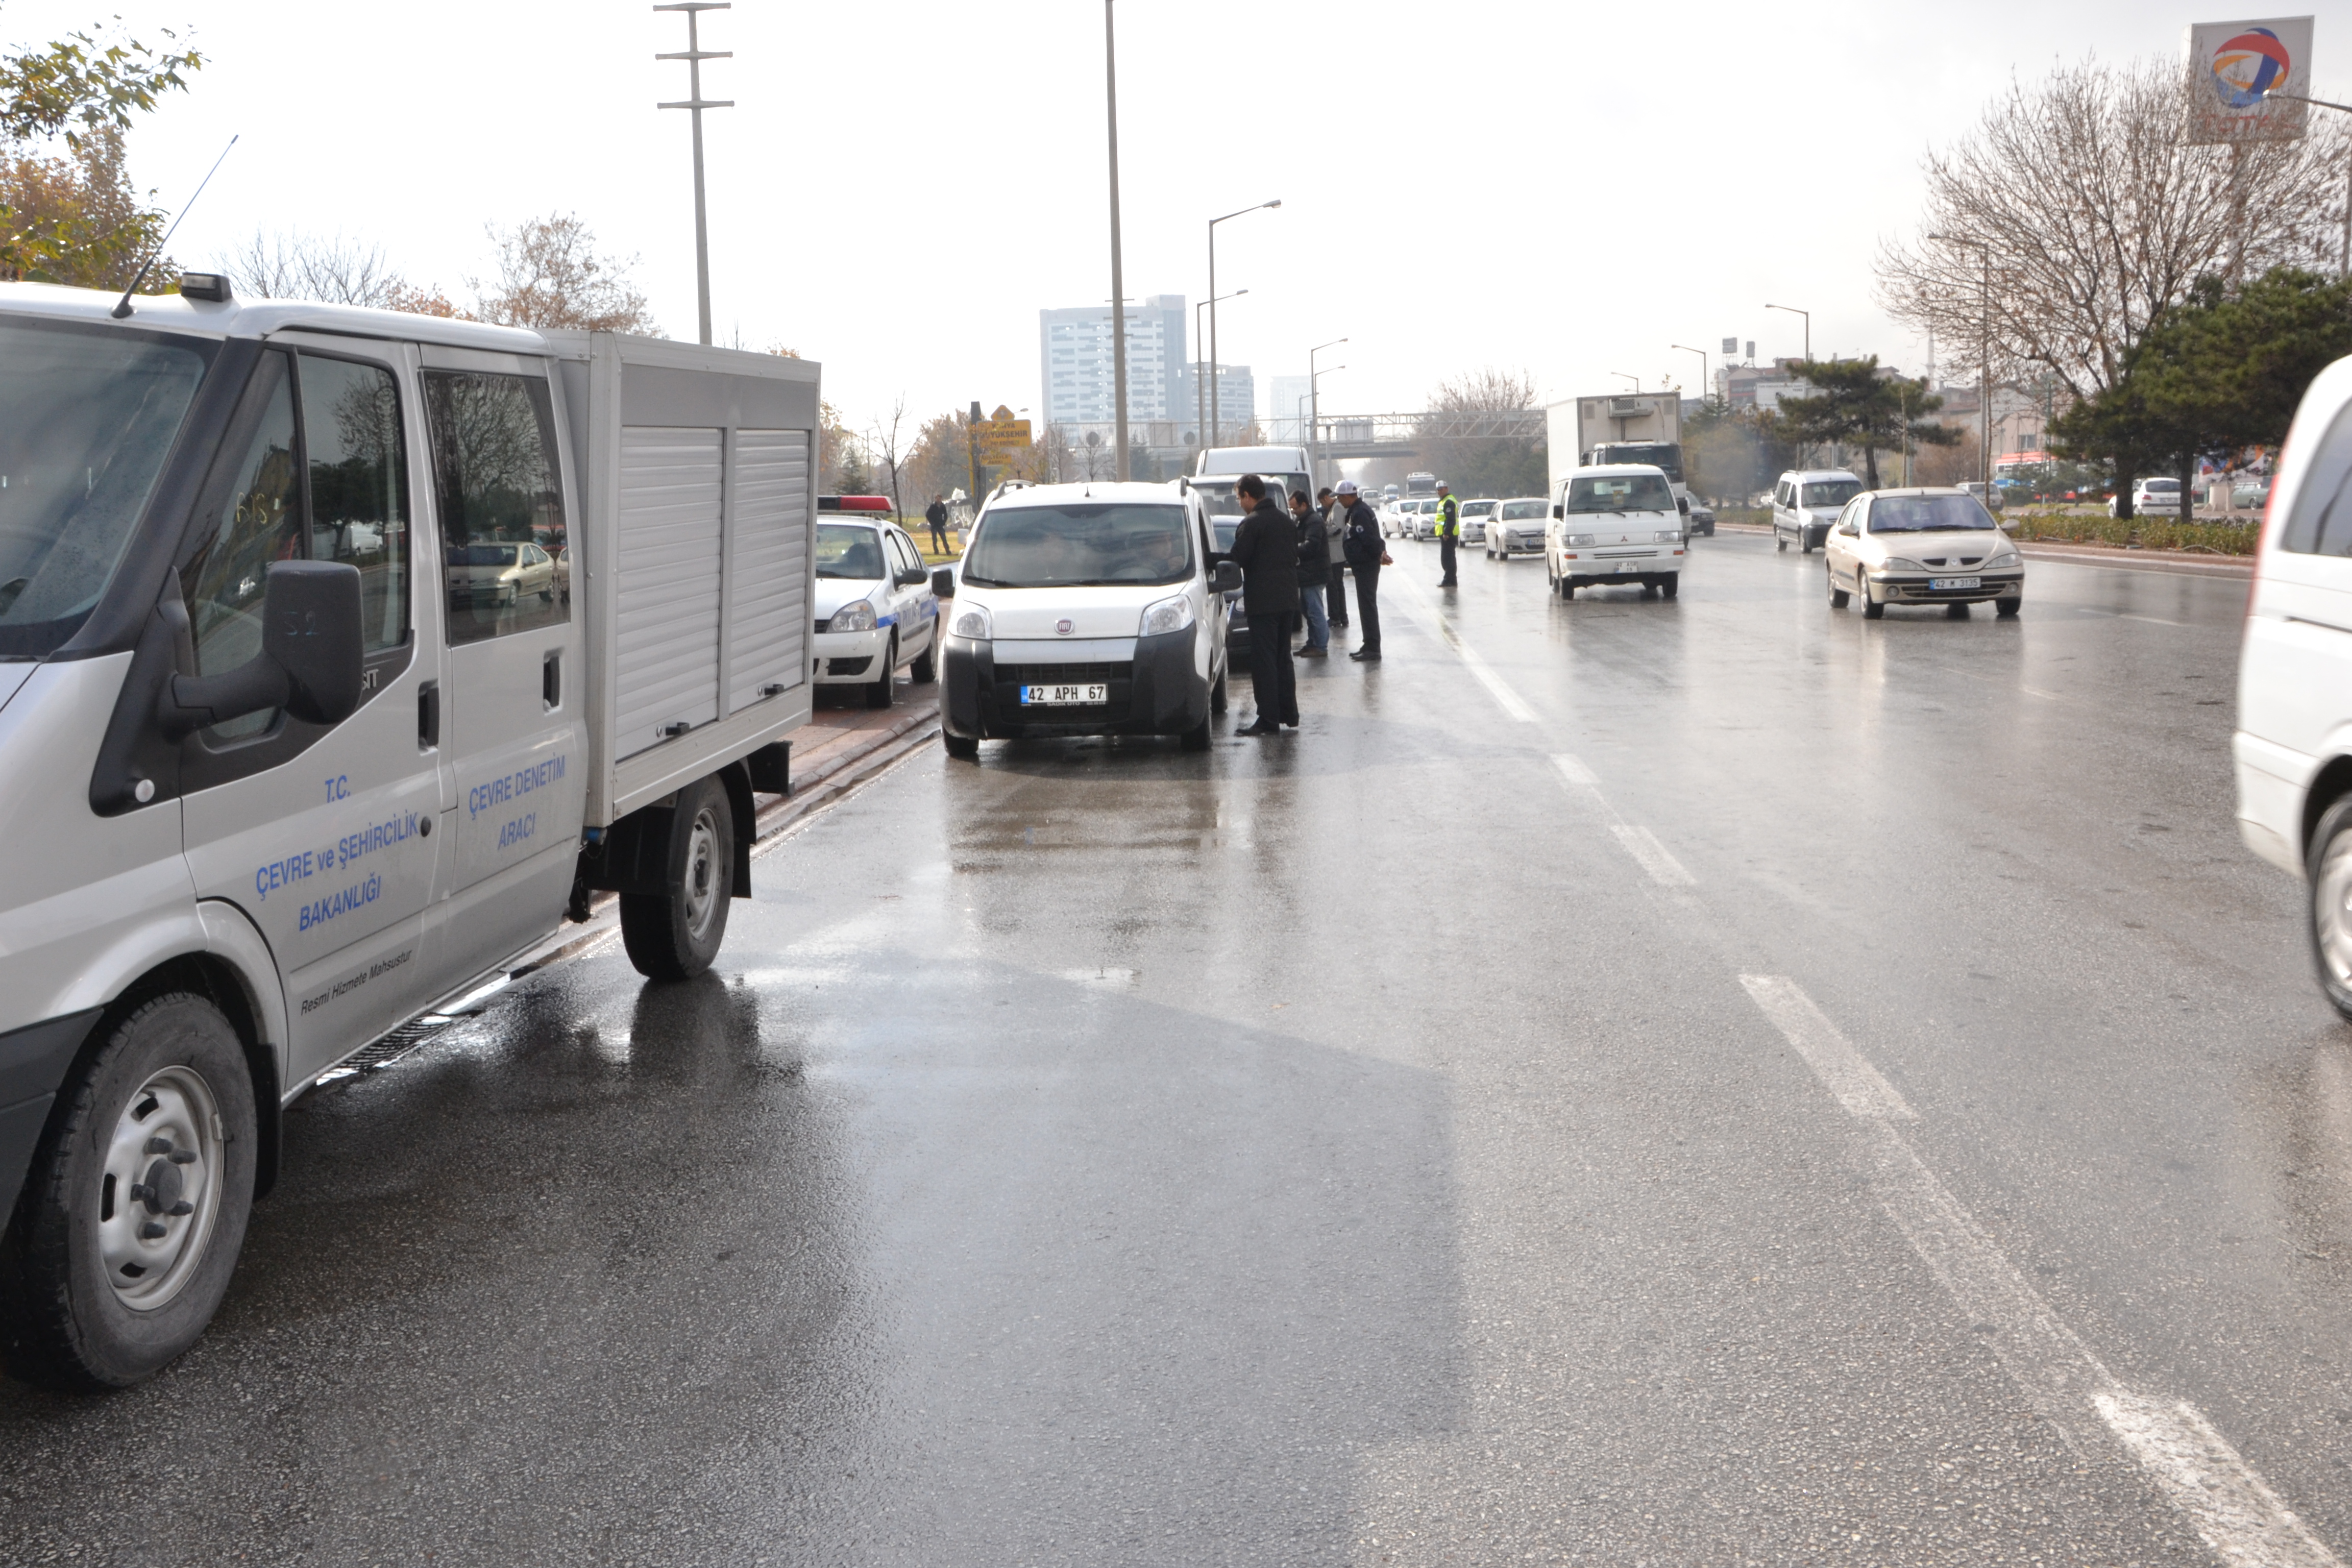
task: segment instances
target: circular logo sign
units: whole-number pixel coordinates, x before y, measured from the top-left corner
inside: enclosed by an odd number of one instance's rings
[[[2291,68],[2289,53],[2276,34],[2267,27],[2253,27],[2228,38],[2214,50],[2210,68],[2214,89],[2224,104],[2236,110],[2257,106],[2272,89],[2280,85]]]

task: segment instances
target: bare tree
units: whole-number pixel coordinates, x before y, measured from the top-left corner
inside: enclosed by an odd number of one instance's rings
[[[886,423],[878,416],[869,426],[868,445],[887,469],[895,516],[906,516],[901,491],[900,477],[902,462],[906,455],[903,430],[907,416],[906,399],[902,392],[895,401]]]
[[[502,324],[660,335],[646,296],[627,277],[626,268],[636,265],[636,257],[622,259],[597,255],[593,234],[576,215],[551,215],[502,229],[494,225],[488,229],[497,251],[497,276],[490,289],[469,279],[479,298],[478,311],[482,319]]]
[[[1421,445],[1423,462],[1464,496],[1540,494],[1548,486],[1543,441],[1517,438],[1448,438],[1429,432]],[[1526,410],[1538,406],[1540,386],[1530,373],[1491,366],[1446,378],[1430,395],[1430,411],[1440,414]]]
[[[392,309],[405,296],[416,292],[387,267],[380,246],[348,237],[340,232],[323,237],[291,230],[272,234],[257,229],[232,254],[231,270],[239,287],[261,297]]]
[[[2013,83],[1970,137],[1926,158],[1927,204],[1919,238],[1883,244],[1877,264],[1880,301],[1891,315],[1948,345],[1962,372],[2015,381],[2031,366],[2046,366],[2076,399],[2115,384],[2130,349],[2158,316],[2181,301],[2200,276],[2247,277],[2284,262],[2332,270],[2333,241],[2345,221],[2344,168],[2352,133],[2336,119],[2315,121],[2305,139],[2206,147],[2183,144],[2192,86],[2176,61],[2114,65],[2093,61],[2060,69],[2034,87]]]

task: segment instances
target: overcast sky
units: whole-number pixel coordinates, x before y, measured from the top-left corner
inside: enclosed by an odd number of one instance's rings
[[[1326,412],[1414,410],[1446,374],[1491,364],[1529,370],[1550,396],[1699,377],[1697,358],[1667,346],[1754,339],[1759,358],[1801,351],[1803,323],[1765,301],[1810,308],[1814,352],[1874,353],[1916,372],[1924,352],[1874,306],[1871,265],[1877,241],[1916,226],[1922,152],[1966,132],[2004,82],[2086,57],[2178,56],[2186,22],[2231,18],[2117,0],[1822,5],[1797,0],[1629,7],[1476,0],[1305,5],[1281,0],[1120,0],[1118,20],[1126,291],[1204,295],[1208,217],[1272,197],[1285,204],[1220,228],[1219,285],[1251,292],[1223,310],[1222,356],[1267,376],[1304,372],[1310,345],[1347,337],[1323,385]],[[823,363],[826,395],[858,426],[902,393],[918,414],[969,403],[1038,406],[1038,309],[1108,300],[1101,3],[827,5],[741,0],[703,18],[708,96],[740,104],[706,116],[717,336],[793,346]],[[255,228],[337,231],[379,243],[398,270],[456,293],[488,266],[483,226],[554,211],[578,213],[634,269],[670,335],[696,333],[688,115],[653,107],[686,96],[686,67],[651,58],[684,47],[685,22],[640,0],[407,0],[398,6],[173,0],[4,0],[0,42],[34,44],[119,10],[135,36],[181,27],[211,64],[131,139],[132,175],[174,208],[234,132],[243,140],[172,247],[189,265],[221,263]],[[2315,84],[2322,97],[2352,82],[2352,0],[2316,6]]]

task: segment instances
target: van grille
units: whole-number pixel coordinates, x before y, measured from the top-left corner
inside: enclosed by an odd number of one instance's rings
[[[1111,663],[1062,664],[999,664],[994,668],[997,682],[1007,685],[1052,684],[1087,684],[1130,679],[1132,675],[1132,661]]]

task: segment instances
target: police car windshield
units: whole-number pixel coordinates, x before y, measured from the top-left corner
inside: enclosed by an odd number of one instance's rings
[[[820,578],[874,580],[885,575],[880,539],[874,529],[858,525],[820,524],[817,530],[815,551],[815,575]]]
[[[1568,514],[1633,511],[1672,511],[1676,510],[1671,490],[1664,478],[1654,474],[1582,476],[1571,479],[1564,510]]]
[[[12,320],[0,324],[0,658],[40,658],[64,643],[89,616],[122,553],[215,351],[211,344],[125,330]]]
[[[981,586],[1018,587],[1142,584],[1179,582],[1192,574],[1192,560],[1184,508],[1179,505],[1071,501],[992,508],[982,516],[964,562],[962,581]]]

